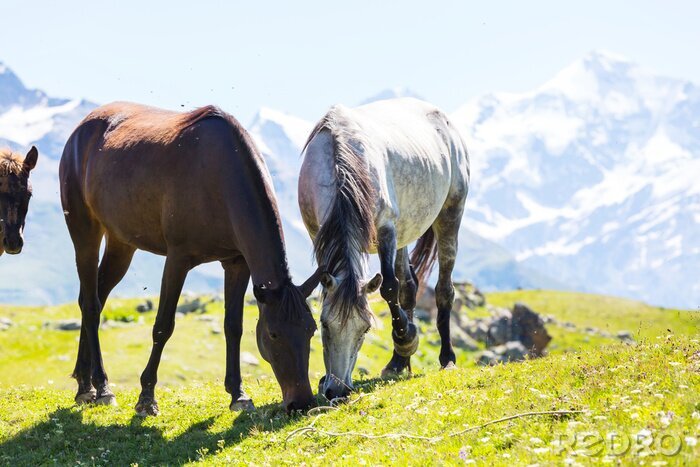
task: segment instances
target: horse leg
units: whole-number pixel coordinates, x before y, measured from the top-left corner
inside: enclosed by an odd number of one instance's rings
[[[114,240],[108,236],[105,251],[99,265],[97,285],[99,302],[101,312],[109,294],[122,278],[128,269],[134,251],[132,247]],[[73,375],[78,381],[79,387],[75,402],[82,403],[96,402],[106,404],[113,404],[116,400],[109,389],[103,390],[99,399],[90,379],[90,374],[92,367],[90,360],[90,353],[87,341],[86,326],[81,326],[78,357]],[[79,303],[83,302],[83,295],[81,290]]]
[[[410,323],[413,321],[413,316],[416,303],[416,299],[418,287],[418,280],[409,262],[408,246],[398,250],[395,264],[396,274],[400,282],[399,293],[399,300],[400,306],[406,313]],[[403,358],[396,353],[391,359],[400,364]],[[406,367],[411,373],[410,357],[405,357]]]
[[[403,310],[399,303],[399,281],[396,276],[395,266],[397,254],[396,233],[394,227],[384,227],[378,231],[378,249],[383,279],[380,291],[381,295],[388,304],[392,315],[392,338],[394,342],[394,350],[392,358],[382,372],[382,377],[388,377],[399,373],[409,367],[410,357],[416,351],[418,344],[417,330],[410,316]]]
[[[250,272],[244,259],[240,257],[231,261],[221,262],[225,272],[225,312],[224,327],[226,342],[226,370],[225,383],[226,391],[233,396],[229,409],[233,411],[246,410],[253,410],[254,406],[252,401],[243,390],[240,363],[240,343],[243,331],[243,320],[244,296],[249,282]]]
[[[103,309],[109,295],[116,285],[122,280],[130,265],[135,251],[134,247],[122,242],[107,234],[106,246],[99,266],[98,275],[98,296]]]
[[[157,381],[157,372],[164,347],[174,330],[177,303],[188,272],[191,268],[191,264],[188,260],[169,254],[166,259],[161,286],[159,306],[152,334],[153,342],[152,350],[148,363],[141,376],[141,385],[142,389],[135,410],[140,415],[157,415],[159,411],[154,392]]]
[[[73,375],[78,382],[78,391],[75,398],[77,403],[95,402],[107,405],[116,405],[116,398],[108,386],[108,380],[104,367],[102,359],[98,332],[102,307],[98,294],[98,261],[100,244],[103,236],[103,231],[99,223],[91,219],[86,215],[80,215],[77,208],[68,219],[68,226],[76,253],[76,263],[80,284],[79,303],[82,319],[78,354]],[[87,222],[76,222],[76,219],[87,219]]]
[[[454,301],[454,288],[452,280],[452,274],[457,254],[458,236],[464,205],[464,199],[454,205],[443,210],[433,226],[437,238],[438,246],[439,276],[435,290],[437,310],[437,328],[441,338],[441,348],[439,356],[439,360],[442,368],[454,368],[456,360],[450,337],[450,316]]]

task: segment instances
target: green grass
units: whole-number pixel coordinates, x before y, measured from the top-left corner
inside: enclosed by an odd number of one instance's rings
[[[279,407],[281,393],[268,365],[244,366],[244,384],[259,409],[252,413],[229,413],[229,398],[223,389],[224,337],[212,332],[212,323],[192,314],[177,321],[175,333],[165,350],[157,391],[162,415],[145,419],[135,416],[132,408],[138,396],[138,378],[150,350],[150,329],[155,313],[139,315],[132,324],[100,331],[106,364],[120,407],[77,407],[73,404],[74,382],[67,377],[73,368],[78,333],[43,328],[43,322],[79,316],[75,305],[46,308],[0,307],[0,317],[10,317],[16,325],[0,334],[0,464],[176,465],[189,463],[274,465],[279,464],[454,464],[475,461],[478,465],[548,464],[572,461],[584,464],[611,460],[629,464],[660,462],[692,464],[700,455],[700,447],[688,445],[700,436],[700,313],[657,309],[631,301],[590,295],[543,291],[520,291],[488,295],[489,303],[505,305],[521,300],[536,310],[579,325],[576,332],[551,325],[552,351],[546,358],[490,368],[476,367],[473,354],[459,351],[457,371],[438,371],[436,333],[425,325],[419,353],[413,360],[414,377],[385,382],[375,379],[390,355],[389,321],[382,303],[374,303],[383,327],[371,332],[357,362],[370,375],[355,375],[359,392],[350,403],[318,415],[285,415]],[[585,411],[565,417],[528,417],[497,424],[456,437],[448,434],[516,413],[563,409]],[[649,450],[635,442],[623,456],[605,458],[610,451],[602,440],[614,433],[628,437],[640,434],[655,438]],[[636,347],[582,332],[586,325],[611,331],[631,330],[640,342]],[[375,439],[322,434],[351,431],[374,435],[390,433],[418,435],[441,440]],[[254,340],[256,308],[247,307],[243,349],[258,356]],[[312,387],[324,371],[319,336],[314,337],[310,368]],[[116,300],[108,304],[108,317],[130,316],[135,300]],[[210,306],[208,314],[221,324],[223,311],[220,304]],[[313,423],[319,431],[299,434],[284,442],[293,431]],[[672,446],[658,444],[661,439],[667,443],[681,442],[679,453],[667,457]]]

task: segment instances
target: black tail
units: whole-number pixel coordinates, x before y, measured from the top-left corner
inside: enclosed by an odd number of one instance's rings
[[[437,258],[438,250],[435,236],[432,226],[418,239],[415,247],[411,253],[410,262],[413,266],[418,280],[418,285],[422,286],[430,274]]]

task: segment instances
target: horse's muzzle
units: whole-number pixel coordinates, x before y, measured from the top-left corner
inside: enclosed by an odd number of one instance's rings
[[[22,250],[24,242],[20,235],[14,236],[7,236],[7,234],[3,240],[3,248],[5,252],[12,255],[19,254]]]

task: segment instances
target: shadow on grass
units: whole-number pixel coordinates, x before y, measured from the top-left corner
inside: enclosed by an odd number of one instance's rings
[[[287,416],[278,402],[258,407],[255,412],[239,414],[230,426],[221,431],[210,431],[218,417],[213,416],[192,424],[178,436],[166,436],[163,427],[153,426],[141,417],[134,415],[128,423],[107,424],[87,420],[83,410],[76,406],[58,409],[48,414],[47,420],[21,431],[14,436],[0,443],[0,465],[38,465],[53,464],[128,465],[132,464],[147,465],[181,465],[191,461],[203,459],[225,447],[234,446],[245,439],[263,432],[276,432],[304,418],[302,414]],[[356,388],[362,393],[371,393],[380,387],[391,383],[378,377],[355,382]],[[397,377],[396,382],[423,375]],[[318,405],[327,405],[327,401],[319,398]],[[356,391],[349,400],[359,397]]]
[[[259,407],[255,413],[240,413],[229,428],[222,431],[213,432],[209,431],[216,421],[216,416],[192,424],[182,433],[174,437],[166,438],[162,427],[155,427],[145,423],[145,419],[136,415],[126,424],[120,423],[108,424],[85,421],[82,409],[75,407],[58,409],[48,415],[49,419],[22,431],[0,444],[0,465],[43,465],[47,464],[74,465],[78,463],[120,465],[138,464],[143,465],[179,465],[206,457],[225,446],[233,446],[257,431],[277,431],[298,420],[303,415],[278,416],[282,410],[278,403]]]

